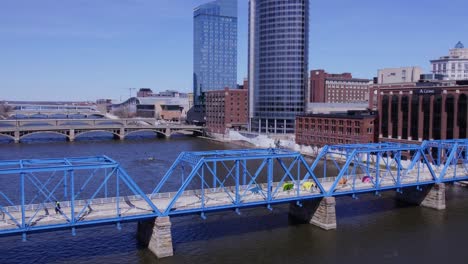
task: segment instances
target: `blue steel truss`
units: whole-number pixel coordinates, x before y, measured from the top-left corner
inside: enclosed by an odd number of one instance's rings
[[[187,214],[199,214],[204,218],[207,212],[229,210],[239,213],[242,208],[260,206],[272,209],[273,204],[294,202],[301,206],[301,201],[326,197],[348,195],[356,196],[362,193],[378,193],[388,190],[402,191],[408,187],[419,187],[440,183],[468,180],[468,139],[458,140],[425,141],[420,145],[388,143],[325,146],[313,161],[304,158],[300,153],[282,149],[259,149],[192,152],[182,152],[151,192],[147,195],[120,166],[117,162],[105,156],[98,157],[80,158],[4,161],[0,161],[0,235],[21,234],[26,240],[26,233],[60,229],[71,229],[73,235],[78,227],[113,223],[120,227],[120,223],[164,216],[175,216]],[[61,205],[56,214],[56,200]]]

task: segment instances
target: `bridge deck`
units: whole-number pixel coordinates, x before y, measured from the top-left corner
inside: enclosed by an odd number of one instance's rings
[[[206,189],[203,197],[204,201],[202,204],[202,190],[197,190],[185,191],[182,196],[178,199],[173,209],[170,214],[174,216],[187,210],[197,210],[202,211],[203,208],[214,208],[222,206],[228,206],[234,204],[230,197],[236,197],[236,191],[234,187],[227,187],[225,188],[218,188]],[[45,226],[67,224],[71,214],[69,205],[70,201],[61,201],[62,214],[55,214],[53,204],[48,204],[42,205],[38,204],[30,206],[26,209],[26,223],[32,218],[34,219],[30,226]],[[84,222],[109,218],[113,218],[117,215],[116,204],[116,198],[102,198],[90,201],[90,206],[85,209],[85,212],[79,220]],[[124,217],[149,215],[153,213],[151,207],[147,204],[145,200],[137,196],[120,198],[120,214]],[[272,198],[277,201],[298,200],[314,197],[322,197],[320,190],[316,188],[305,190],[296,186],[293,190],[287,191],[283,191],[280,187],[277,193]],[[260,190],[254,191],[246,186],[240,186],[239,192],[247,192],[242,197],[241,202],[246,205],[253,204],[266,204],[268,192],[266,184],[259,184]],[[351,191],[360,192],[374,192],[376,189],[374,182],[357,182],[354,189],[351,183],[337,185],[334,192],[337,197],[345,192]],[[426,171],[419,174],[419,180],[416,172],[411,173],[402,179],[401,184],[408,185],[420,183],[422,185],[433,183],[433,178],[430,172]],[[150,200],[162,211],[166,210],[175,193],[160,193]],[[18,227],[16,223],[8,219],[4,214],[0,221],[0,230],[16,229]],[[382,189],[394,189],[398,188],[394,179],[390,177],[386,177],[381,180],[379,187]],[[16,219],[21,219],[21,213],[20,206],[11,206],[5,209]],[[330,191],[335,181],[334,177],[319,180],[327,192]],[[76,201],[75,215],[79,215],[88,202],[84,200]],[[277,182],[272,184],[273,189],[279,186]],[[462,165],[458,165],[456,170],[463,170]],[[453,172],[455,166],[452,166],[447,172]],[[147,197],[152,197],[148,193]],[[39,206],[43,209],[38,210]]]

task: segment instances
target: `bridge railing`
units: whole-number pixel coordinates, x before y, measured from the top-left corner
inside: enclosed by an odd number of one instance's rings
[[[0,162],[0,233],[24,233],[39,230],[53,226],[57,228],[70,228],[74,231],[75,227],[102,222],[113,221],[117,223],[131,219],[135,215],[153,217],[161,214],[155,206],[121,167],[114,161],[107,157],[100,157],[35,160],[5,161]],[[142,202],[139,209],[122,211],[123,203],[129,204],[137,200]],[[99,205],[99,217],[88,216]]]
[[[221,210],[239,210],[246,207],[263,206],[270,208],[276,203],[295,202],[299,205],[304,200],[326,197],[393,190],[401,191],[408,187],[417,187],[437,183],[468,180],[468,140],[447,140],[443,141],[427,141],[420,145],[407,145],[390,143],[326,146],[310,164],[300,153],[281,149],[263,149],[187,152],[182,152],[150,194],[146,194],[116,162],[106,156],[85,158],[7,161],[0,161],[0,234],[25,233],[46,229],[69,228],[74,229],[80,226],[107,223],[118,223],[155,217],[199,213],[203,218],[206,212]],[[56,201],[60,201],[60,208],[57,207]]]

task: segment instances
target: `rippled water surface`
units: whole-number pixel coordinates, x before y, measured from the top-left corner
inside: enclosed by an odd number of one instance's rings
[[[232,212],[227,212],[208,214],[208,220],[203,220],[198,216],[188,216],[172,218],[175,257],[158,260],[147,250],[139,246],[135,237],[136,223],[126,223],[119,232],[114,226],[107,226],[79,229],[76,237],[72,237],[70,231],[62,231],[28,235],[28,242],[22,242],[20,237],[0,237],[0,263],[205,263],[425,263],[468,263],[465,252],[468,244],[468,189],[450,185],[447,190],[447,210],[439,211],[396,203],[393,193],[385,193],[381,198],[370,195],[360,196],[357,201],[347,197],[337,199],[338,230],[326,232],[310,225],[296,223],[288,218],[288,205],[275,206],[272,212],[264,208],[243,210],[240,216]],[[139,184],[154,180],[166,171],[181,151],[238,148],[235,146],[192,138],[124,141],[48,142],[28,144],[0,144],[0,160],[106,155],[118,161]]]

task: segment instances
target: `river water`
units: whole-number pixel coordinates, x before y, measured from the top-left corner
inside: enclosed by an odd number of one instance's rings
[[[166,263],[170,264],[185,263],[382,263],[468,263],[464,254],[468,244],[468,189],[450,185],[447,190],[447,211],[437,211],[416,206],[409,206],[396,202],[392,193],[386,193],[381,197],[362,195],[357,201],[347,197],[337,199],[337,217],[338,229],[334,231],[323,231],[311,225],[297,223],[288,218],[288,205],[277,205],[272,211],[262,208],[243,210],[240,216],[232,212],[210,213],[206,221],[197,216],[188,216],[172,218],[173,227],[174,257],[158,260],[149,251],[138,244],[136,238],[136,223],[124,223],[120,231],[113,226],[96,227],[77,230],[77,237],[72,237],[70,231],[61,231],[28,235],[28,242],[22,242],[20,236],[0,237],[0,263]],[[239,148],[235,146],[188,137],[168,139],[113,141],[52,142],[13,144],[0,144],[0,160],[106,155],[118,161],[137,182],[144,182],[146,177],[163,174],[176,158],[181,151],[189,151]],[[155,161],[149,161],[147,157],[154,157]]]

